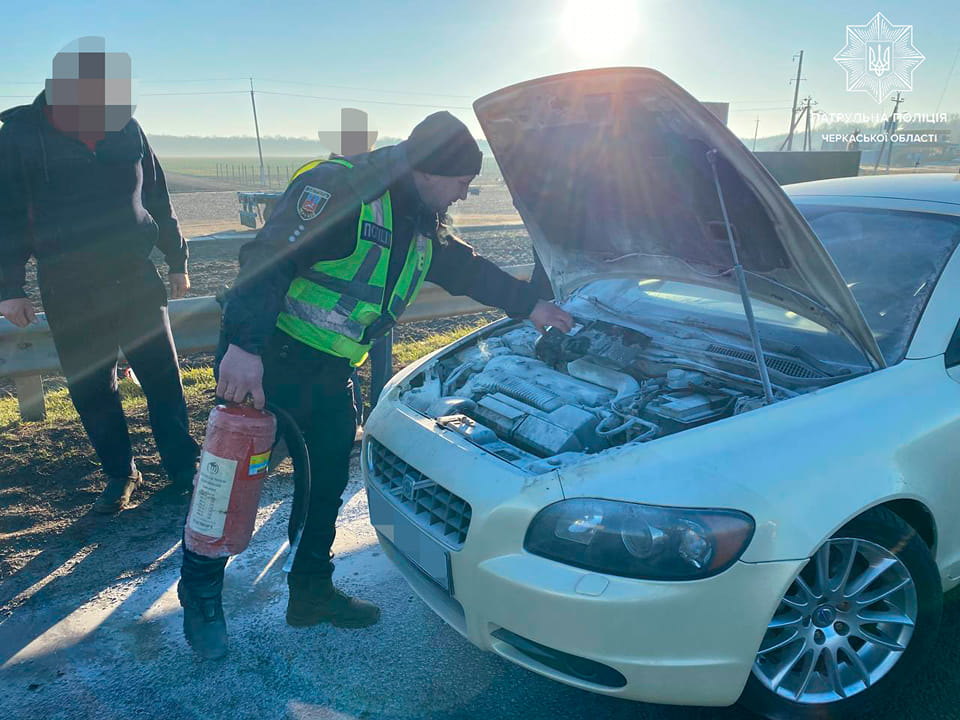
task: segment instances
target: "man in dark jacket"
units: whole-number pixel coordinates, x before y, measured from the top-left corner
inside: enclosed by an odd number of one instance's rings
[[[482,154],[465,126],[448,113],[435,113],[420,123],[404,143],[353,157],[322,162],[295,178],[257,238],[240,250],[241,272],[225,306],[217,394],[228,401],[243,402],[249,395],[257,408],[266,400],[291,414],[304,434],[313,476],[306,521],[289,577],[288,624],[300,627],[326,622],[342,627],[363,627],[377,622],[379,611],[373,604],[347,596],[332,585],[332,546],[354,438],[356,417],[350,379],[353,367],[362,363],[373,340],[388,332],[426,278],[456,295],[467,295],[519,317],[528,317],[540,329],[551,325],[567,332],[573,321],[564,310],[538,299],[536,291],[476,254],[441,223],[450,204],[466,197],[469,184],[480,171]],[[189,642],[202,657],[215,658],[227,653],[226,631],[220,596],[226,558],[205,558],[185,548],[179,594],[184,610],[184,631]]]
[[[186,490],[192,483],[198,449],[190,435],[176,352],[168,321],[166,289],[148,254],[157,245],[166,256],[172,297],[182,297],[189,287],[186,244],[169,200],[163,172],[129,105],[129,56],[103,52],[101,39],[86,38],[54,58],[54,77],[31,105],[11,108],[0,115],[0,313],[20,328],[37,320],[25,290],[25,264],[31,256],[36,258],[41,299],[74,404],[108,481],[94,509],[111,514],[123,509],[142,477],[136,467],[117,385],[118,349],[122,349],[146,393],[152,428],[165,470],[175,486]]]

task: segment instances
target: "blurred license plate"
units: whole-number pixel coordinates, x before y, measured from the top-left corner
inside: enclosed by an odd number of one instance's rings
[[[449,559],[448,552],[437,540],[421,529],[400,509],[387,499],[375,486],[368,484],[367,489],[369,513],[371,524],[390,541],[406,558],[446,591],[450,593]]]

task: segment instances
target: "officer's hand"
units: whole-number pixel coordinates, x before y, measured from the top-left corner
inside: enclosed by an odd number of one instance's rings
[[[170,295],[171,299],[178,299],[183,298],[191,287],[190,279],[187,273],[170,273],[168,276],[170,288]]]
[[[4,316],[12,323],[18,327],[24,328],[31,323],[36,323],[37,319],[32,306],[32,302],[27,298],[14,298],[0,302],[0,315]]]
[[[546,334],[546,327],[553,327],[564,333],[570,332],[574,324],[573,318],[569,313],[552,303],[540,299],[535,306],[529,317],[530,320],[541,334]]]
[[[216,395],[228,401],[239,403],[243,403],[248,395],[252,395],[254,408],[261,409],[265,406],[265,398],[262,385],[263,367],[261,357],[244,350],[235,345],[231,344],[220,363],[216,391]]]

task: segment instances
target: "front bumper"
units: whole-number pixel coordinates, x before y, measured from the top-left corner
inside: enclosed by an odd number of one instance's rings
[[[472,446],[462,438],[396,404],[381,402],[365,429],[364,460],[371,437],[436,482],[470,503],[473,514],[462,548],[440,542],[416,526],[412,516],[371,477],[371,468],[364,461],[364,475],[371,504],[371,518],[385,551],[428,605],[471,642],[550,678],[591,691],[646,702],[691,705],[732,705],[740,696],[767,624],[784,592],[805,561],[738,563],[719,576],[692,582],[653,582],[597,574],[532,555],[522,550],[524,534],[535,513],[564,496],[555,474],[532,477]]]

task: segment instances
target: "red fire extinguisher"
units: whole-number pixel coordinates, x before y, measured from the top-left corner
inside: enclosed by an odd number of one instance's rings
[[[248,406],[219,404],[210,412],[198,472],[194,481],[194,488],[184,533],[185,546],[191,551],[207,557],[223,557],[240,553],[247,547],[252,536],[264,478],[267,474],[271,451],[276,436],[277,422],[273,413]]]

